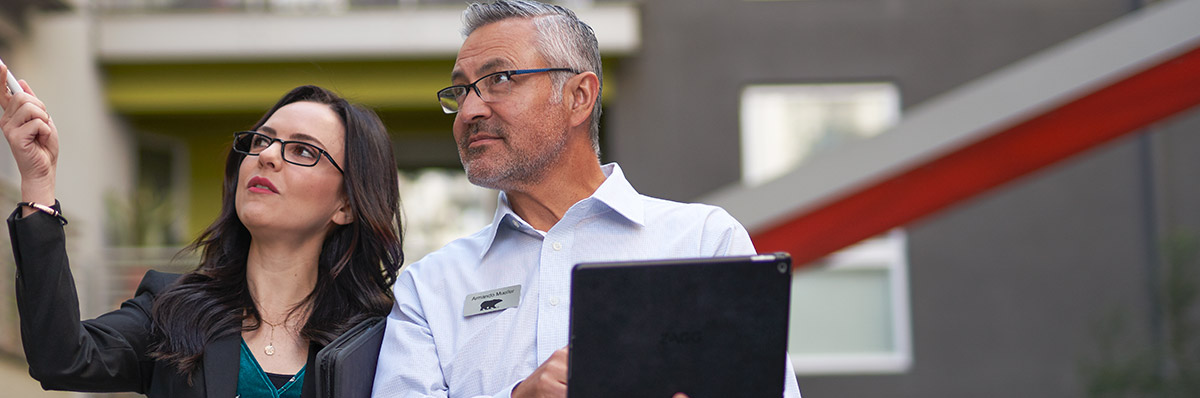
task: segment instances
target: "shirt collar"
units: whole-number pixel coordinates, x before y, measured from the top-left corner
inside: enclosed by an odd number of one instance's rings
[[[606,177],[605,180],[590,197],[584,199],[580,202],[593,200],[603,204],[630,221],[640,226],[645,226],[644,206],[639,194],[626,179],[619,165],[614,162],[600,166]],[[480,253],[481,258],[490,250],[501,227],[516,228],[529,225],[512,210],[505,193],[501,191],[498,197],[496,210],[487,235],[488,240]]]
[[[502,225],[517,223],[517,225],[510,226],[510,228],[516,228],[519,223],[524,222],[513,211],[510,206],[506,194],[500,190],[497,202],[497,207],[492,222],[488,228],[487,241],[480,253],[480,259],[488,252],[489,252]]]
[[[619,165],[615,163],[610,163],[602,166],[602,170],[607,177],[605,181],[589,199],[601,202],[630,221],[641,226],[645,226],[644,204],[639,194],[626,179]]]

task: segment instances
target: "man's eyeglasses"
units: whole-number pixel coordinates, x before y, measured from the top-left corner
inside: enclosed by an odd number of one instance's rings
[[[315,166],[320,160],[322,154],[339,172],[344,173],[328,152],[314,145],[299,141],[287,141],[260,133],[252,131],[234,133],[234,150],[245,155],[257,156],[277,141],[282,145],[281,152],[283,160],[289,163],[301,166],[310,167]]]
[[[484,76],[469,85],[454,85],[438,91],[437,96],[444,112],[448,114],[453,114],[459,111],[461,103],[472,90],[485,102],[492,102],[510,93],[512,89],[512,76],[544,72],[565,72],[580,73],[572,69],[566,68],[544,68],[540,69],[526,69],[495,72]]]

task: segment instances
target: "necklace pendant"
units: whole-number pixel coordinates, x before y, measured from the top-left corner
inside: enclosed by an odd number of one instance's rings
[[[265,354],[269,356],[273,356],[275,352],[275,348],[272,344],[268,344],[264,349]]]

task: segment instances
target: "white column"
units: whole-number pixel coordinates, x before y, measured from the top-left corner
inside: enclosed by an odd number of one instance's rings
[[[81,311],[85,318],[113,309],[106,295],[110,277],[103,254],[106,212],[105,196],[113,194],[123,195],[130,191],[134,151],[132,135],[121,127],[105,100],[103,80],[93,41],[94,21],[86,12],[78,9],[70,12],[34,13],[30,16],[28,39],[14,46],[14,56],[10,63],[18,77],[27,80],[46,105],[58,129],[60,140],[56,193],[70,222],[67,228],[70,257],[81,299]]]

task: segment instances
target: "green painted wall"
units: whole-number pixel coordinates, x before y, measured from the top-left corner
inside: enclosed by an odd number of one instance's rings
[[[291,88],[306,84],[314,84],[337,91],[347,98],[379,108],[397,108],[438,110],[435,92],[446,85],[454,60],[423,60],[419,61],[332,61],[310,62],[171,64],[106,64],[107,91],[108,99],[116,111],[127,114],[201,113],[264,110]]]

